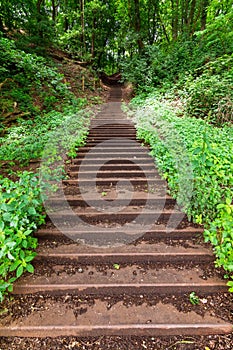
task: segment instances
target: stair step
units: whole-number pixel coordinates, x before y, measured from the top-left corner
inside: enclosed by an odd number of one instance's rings
[[[105,179],[101,178],[93,179],[67,179],[63,180],[63,184],[66,185],[73,185],[78,186],[76,185],[80,184],[88,186],[89,185],[94,186],[92,185],[101,186],[108,185],[114,186],[118,184],[119,181],[121,186],[129,186],[129,182],[133,185],[141,185],[139,186],[146,185],[154,185],[159,187],[160,186],[164,186],[165,182],[164,180],[160,179],[142,178],[138,177],[131,178],[127,180],[125,179],[118,179],[113,177]]]
[[[53,261],[53,266],[48,266],[49,261],[44,254],[40,253],[37,263],[44,265],[46,269],[43,275],[37,275],[22,277],[20,281],[15,284],[14,289],[14,294],[29,294],[41,292],[53,292],[53,295],[58,293],[65,292],[92,295],[124,294],[131,295],[147,293],[150,294],[170,294],[172,289],[172,294],[189,293],[194,291],[200,294],[208,293],[208,294],[221,291],[227,292],[226,282],[216,277],[203,278],[200,276],[205,276],[205,265],[197,266],[190,268],[185,267],[180,270],[169,266],[160,267],[156,265],[152,266],[148,269],[145,265],[140,266],[133,264],[131,266],[129,260],[124,256],[123,265],[119,265],[123,255],[120,256],[120,261],[118,259],[118,254],[113,253],[115,260],[111,258],[111,263],[105,271],[96,269],[96,265],[99,261],[94,259],[99,254],[93,254],[92,260],[85,262],[86,266],[80,269],[80,262],[78,257],[76,257],[78,265],[63,265],[64,254],[55,253],[51,253],[57,260],[57,262]],[[114,269],[114,261],[118,263],[118,270]],[[145,261],[148,256],[145,252]],[[128,265],[125,266],[126,261]]]
[[[94,164],[90,163],[83,165],[82,166],[83,169],[86,169],[87,173],[89,171],[96,171],[100,169],[102,170],[100,171],[115,171],[113,172],[119,171],[123,172],[124,171],[137,171],[141,168],[141,171],[154,171],[154,173],[158,173],[153,163],[151,164],[143,164],[143,163],[139,165],[133,163],[129,164],[111,164],[111,162],[108,162],[100,166],[98,164]],[[80,165],[69,165],[69,170],[68,170],[70,173],[79,171],[80,167]]]
[[[155,243],[151,245],[148,243],[142,242],[137,245],[130,244],[121,246],[119,252],[119,246],[105,248],[101,247],[93,247],[80,244],[61,245],[56,248],[42,248],[38,251],[38,255],[35,259],[42,262],[46,260],[56,261],[56,263],[72,262],[76,262],[80,264],[103,264],[126,263],[132,264],[139,263],[143,263],[147,264],[152,263],[175,263],[173,264],[196,261],[196,264],[201,264],[207,262],[213,262],[214,258],[212,252],[208,249],[196,244],[195,247],[190,243],[183,246],[175,246],[169,245],[163,242]]]
[[[124,170],[122,171],[104,170],[100,169],[96,172],[93,168],[89,171],[85,171],[85,165],[83,165],[80,171],[76,172],[69,172],[69,176],[71,177],[75,177],[78,179],[90,179],[95,180],[95,178],[98,179],[111,178],[109,179],[116,178],[118,179],[118,181],[122,178],[126,179],[127,178],[137,178],[156,179],[161,180],[161,178],[157,172],[152,170],[152,171],[145,170],[145,171],[128,171]]]
[[[93,199],[93,194],[90,193],[90,195],[83,198],[83,196],[79,195],[74,196],[70,195],[65,196],[66,201],[72,206],[76,206],[84,208],[88,207],[91,205],[98,208],[105,207],[109,204],[109,205],[114,204],[115,208],[117,203],[118,206],[146,206],[161,207],[161,204],[168,206],[169,205],[175,205],[175,200],[172,198],[166,195],[159,197],[156,195],[150,194],[150,196],[146,196],[146,192],[144,196],[133,196],[132,200],[129,194],[124,193],[124,198],[119,199],[115,196],[115,192],[111,193],[112,192],[104,192],[101,199]],[[57,197],[50,197],[45,203],[53,207],[67,205],[67,203],[64,204],[64,200],[63,196]]]
[[[59,303],[58,301],[52,299],[44,303],[43,308],[37,311],[32,311],[31,314],[13,321],[10,325],[3,325],[0,329],[0,336],[34,337],[35,338],[66,336],[101,336],[105,335],[114,336],[130,336],[134,335],[139,336],[192,335],[219,334],[226,334],[232,332],[232,325],[208,314],[203,317],[192,311],[187,313],[178,311],[173,305],[160,302],[152,307],[145,304],[127,307],[123,305],[123,302],[118,302],[109,309],[107,302],[97,300],[94,305],[89,306],[85,301],[79,306],[73,307],[64,301]]]
[[[119,159],[124,158],[128,160],[128,162],[132,159],[135,163],[136,159],[141,158],[146,159],[151,157],[144,151],[144,150],[136,152],[130,152],[125,150],[121,152],[116,152],[116,149],[113,153],[113,151],[109,151],[109,156],[111,156],[111,160],[114,159]],[[88,153],[79,151],[77,154],[76,159],[78,159],[84,157],[101,159],[102,158],[106,158],[108,154],[108,152],[101,151],[98,146],[98,148]]]
[[[142,235],[143,240],[150,239],[156,239],[161,241],[169,239],[170,240],[178,240],[191,239],[203,233],[203,228],[197,228],[189,227],[181,229],[170,229],[170,230],[160,226],[160,228],[153,228],[148,231]],[[72,237],[76,236],[78,234],[77,230],[63,230],[62,232],[56,228],[41,228],[37,230],[34,234],[34,236],[40,239],[50,238],[54,240],[55,239],[61,239],[65,236]],[[101,229],[97,227],[95,229],[95,233],[103,234],[103,231],[99,230]],[[112,233],[105,230],[104,233],[107,236]],[[133,235],[133,230],[132,233]]]
[[[101,164],[101,166],[104,166],[109,164],[113,165],[115,164],[119,166],[120,165],[127,165],[130,163],[137,166],[141,166],[141,168],[144,164],[149,165],[153,165],[154,167],[154,162],[152,158],[148,157],[149,158],[135,158],[127,159],[127,157],[125,158],[115,158],[106,161],[106,158],[95,158],[93,163],[93,159],[88,157],[86,157],[85,160],[85,166],[89,164],[94,166]],[[76,158],[72,160],[72,164],[82,164],[83,160],[82,158]],[[102,161],[105,160],[105,162]]]

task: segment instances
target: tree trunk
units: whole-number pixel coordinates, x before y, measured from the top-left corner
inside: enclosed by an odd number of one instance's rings
[[[159,13],[158,12],[158,17],[160,22],[165,36],[168,43],[170,43],[170,40],[165,26]]]
[[[1,32],[5,32],[2,18],[1,17],[0,15],[0,30]]]
[[[140,9],[140,5],[139,0],[134,0],[135,14],[135,31],[137,34],[138,38],[137,40],[139,52],[141,52],[144,47],[144,45],[141,38],[141,26]]]
[[[37,10],[38,14],[41,14],[41,6],[44,1],[45,0],[37,0],[37,4],[36,7],[37,5]]]
[[[157,32],[157,25],[159,14],[158,5],[157,1],[156,1],[153,0],[148,2],[148,25],[147,23],[148,29],[147,27],[148,33],[148,41],[151,46],[155,41],[155,37]]]
[[[91,55],[93,59],[95,56],[95,37],[96,21],[94,16],[93,21],[92,32],[91,47]]]
[[[179,0],[173,0],[171,1],[172,5],[172,35],[174,42],[178,37],[178,33],[179,15]]]
[[[55,4],[55,0],[52,0],[52,19],[55,23],[56,17],[57,12],[56,14],[57,11],[57,8]]]
[[[206,28],[207,14],[208,7],[209,3],[209,0],[202,0],[201,13],[201,30],[204,30]]]
[[[41,7],[44,1],[45,0],[37,0],[37,5],[36,3],[37,11],[38,25],[41,22],[42,18],[42,14]],[[44,37],[44,33],[43,32],[40,28],[40,26],[38,26],[38,34],[39,38],[43,39],[42,38]]]
[[[191,36],[193,34],[194,20],[194,15],[196,7],[196,0],[191,0],[191,4],[189,16],[188,23],[188,31]]]
[[[85,34],[85,0],[80,0],[81,16],[81,23],[82,31],[81,40],[83,48],[83,53],[87,52],[86,51]]]

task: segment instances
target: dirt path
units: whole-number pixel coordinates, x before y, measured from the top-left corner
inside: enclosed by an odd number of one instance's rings
[[[160,177],[148,152],[147,147],[142,147],[136,139],[135,129],[121,110],[121,87],[111,89],[109,101],[92,121],[90,133],[86,145],[80,149],[77,156],[67,168],[68,177],[56,195],[47,202],[51,211],[46,225],[35,234],[39,237],[38,255],[35,261],[35,274],[22,277],[14,288],[14,301],[7,303],[7,308],[1,317],[0,336],[2,337],[0,349],[56,349],[167,349],[170,340],[177,344],[173,349],[196,349],[197,339],[206,345],[201,335],[229,334],[232,330],[229,306],[232,298],[227,292],[225,282],[213,266],[213,256],[210,248],[202,243],[200,228],[190,225],[184,215],[176,208],[174,200],[166,194],[166,184]],[[123,337],[130,337],[127,344],[120,346]],[[212,340],[214,345],[217,338],[213,336]]]

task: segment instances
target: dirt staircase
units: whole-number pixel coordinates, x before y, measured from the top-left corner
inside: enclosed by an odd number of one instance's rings
[[[136,132],[134,127],[121,110],[121,88],[111,88],[109,101],[92,121],[90,132],[85,146],[80,148],[77,157],[67,167],[68,179],[64,180],[61,189],[45,203],[53,209],[50,213],[46,225],[35,233],[39,239],[38,255],[35,260],[35,274],[22,277],[16,284],[14,290],[14,300],[10,303],[8,312],[1,317],[0,336],[5,337],[39,338],[106,336],[157,336],[226,334],[232,331],[231,322],[218,316],[218,309],[213,306],[209,309],[206,304],[220,293],[227,293],[225,281],[220,278],[213,268],[213,256],[209,247],[203,244],[201,239],[202,229],[189,223],[186,218],[177,208],[174,200],[166,194],[166,184],[160,177],[146,146],[141,146],[136,139]],[[191,305],[190,295],[199,296],[199,305]]]

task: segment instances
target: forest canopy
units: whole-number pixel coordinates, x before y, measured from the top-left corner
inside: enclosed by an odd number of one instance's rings
[[[196,44],[210,55],[220,55],[232,52],[233,14],[233,7],[232,0],[111,0],[107,1],[94,0],[0,0],[0,31],[5,35],[16,38],[19,46],[29,49],[36,46],[54,45],[66,50],[75,58],[92,63],[96,68],[112,71],[117,70],[123,62],[140,54],[150,58],[152,54],[156,56],[156,51],[161,51],[161,45],[165,51],[180,43],[177,48],[184,47],[183,52],[179,53],[181,57],[190,53],[189,51],[194,50]],[[183,45],[185,41],[189,45]]]

